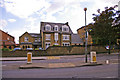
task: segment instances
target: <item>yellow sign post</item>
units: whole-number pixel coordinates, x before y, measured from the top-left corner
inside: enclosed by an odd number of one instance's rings
[[[91,62],[93,62],[91,63],[96,62],[96,52],[95,51],[91,51],[90,53],[91,57]]]
[[[32,62],[32,54],[33,53],[29,52],[27,54],[27,64],[33,63]]]

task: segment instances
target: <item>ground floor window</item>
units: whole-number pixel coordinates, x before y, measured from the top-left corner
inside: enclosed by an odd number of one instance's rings
[[[7,48],[5,45],[4,48]]]
[[[30,46],[29,46],[25,45],[21,47],[24,49],[30,48]]]
[[[64,41],[63,46],[70,46],[70,43],[69,42],[65,42]]]
[[[11,49],[11,46],[9,46],[9,49]]]

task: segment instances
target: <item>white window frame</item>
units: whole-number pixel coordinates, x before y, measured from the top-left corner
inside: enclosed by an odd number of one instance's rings
[[[45,34],[45,40],[51,40],[51,34]]]
[[[58,31],[58,25],[55,25],[54,27],[54,31]]]
[[[62,27],[62,31],[65,32],[69,32],[69,27],[67,25],[63,25]],[[65,29],[67,30],[64,30]]]
[[[63,40],[70,40],[70,35],[63,35]]]
[[[37,40],[39,39],[35,38],[35,42],[39,41]]]
[[[41,41],[39,37],[38,42],[40,42]]]
[[[58,33],[54,33],[54,40],[57,41],[58,41]]]
[[[28,37],[24,37],[24,41],[27,42],[28,42],[29,38]]]
[[[48,23],[45,27],[46,32],[47,31],[51,31],[51,27]]]

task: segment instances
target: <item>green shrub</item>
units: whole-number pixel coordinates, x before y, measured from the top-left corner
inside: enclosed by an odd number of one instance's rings
[[[7,48],[3,48],[2,51],[9,51],[9,49]]]
[[[59,45],[52,45],[55,46],[61,46]]]

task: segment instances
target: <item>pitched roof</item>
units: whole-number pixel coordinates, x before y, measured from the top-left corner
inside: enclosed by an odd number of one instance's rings
[[[63,23],[59,23],[47,22],[41,22],[41,26],[40,27],[41,31],[44,31],[44,28],[43,27],[47,24],[49,24],[52,28],[52,30],[54,26],[57,25],[59,29],[64,25],[67,25],[69,27],[70,33],[73,33],[68,23],[69,22]],[[55,31],[50,31],[53,32]],[[60,32],[62,31],[57,31]]]
[[[72,43],[76,43],[74,44],[79,43],[77,44],[82,43],[83,43],[83,42],[79,35],[77,34],[73,34],[72,33],[71,38]]]
[[[87,26],[83,26],[78,29],[77,30],[77,31],[81,29],[86,27],[87,28],[89,27]]]
[[[32,37],[35,38],[40,38],[40,33],[30,33],[26,32],[19,37],[21,37],[25,34],[27,33],[28,34]]]
[[[40,34],[38,33],[29,33],[32,37],[36,38],[40,37]]]
[[[14,37],[6,32],[5,32],[0,29],[0,32],[4,33],[13,38],[14,38]]]
[[[15,42],[13,41],[4,41],[4,44],[2,41],[1,45],[15,45]]]

